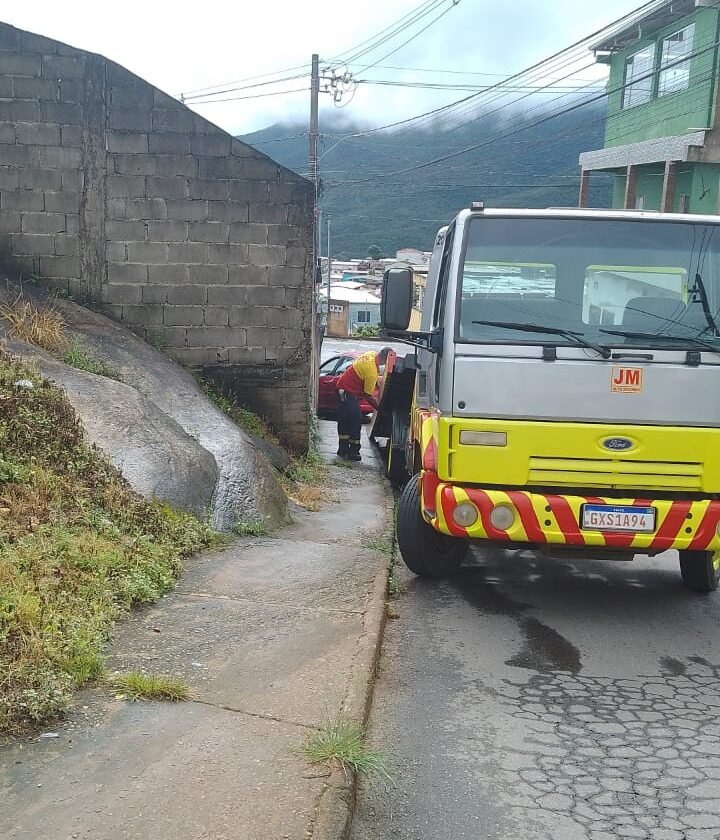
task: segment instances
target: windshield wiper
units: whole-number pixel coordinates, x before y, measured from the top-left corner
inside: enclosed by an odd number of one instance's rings
[[[705,318],[709,327],[712,331],[713,335],[717,337],[719,334],[717,324],[714,319],[709,306],[709,300],[704,282],[699,271],[695,276],[695,287],[689,290],[691,294],[695,294],[699,295],[700,300]]]
[[[581,332],[552,327],[542,326],[524,323],[483,320],[472,320],[473,324],[505,328],[529,332],[544,333],[561,336],[575,342],[577,346],[582,346],[595,351],[605,359],[610,358],[611,351],[608,347],[594,343],[586,339]]]
[[[605,334],[621,336],[629,338],[645,339],[657,341],[667,340],[674,341],[679,341],[696,346],[702,347],[710,352],[720,353],[720,348],[693,336],[684,336],[656,334],[647,332],[639,332],[628,330],[620,330],[599,328],[599,331]]]

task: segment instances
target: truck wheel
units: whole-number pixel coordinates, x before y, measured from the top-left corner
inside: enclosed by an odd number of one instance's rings
[[[405,451],[408,426],[407,419],[397,411],[392,411],[391,434],[388,440],[385,452],[385,472],[388,479],[395,484],[404,485],[408,478],[408,471],[406,462]]]
[[[420,504],[419,476],[414,476],[405,486],[398,500],[397,517],[397,536],[399,549],[404,562],[411,571],[420,577],[443,578],[456,574],[467,551],[467,541],[438,533],[421,517]]]
[[[701,593],[708,593],[717,589],[720,578],[720,565],[714,561],[714,552],[708,551],[687,550],[679,552],[682,581],[688,589]]]

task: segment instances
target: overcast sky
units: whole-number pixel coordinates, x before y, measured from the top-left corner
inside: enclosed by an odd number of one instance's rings
[[[268,80],[249,78],[297,67],[281,77],[309,72],[311,54],[316,51],[325,62],[353,49],[419,7],[422,0],[366,0],[353,4],[314,0],[270,0],[227,2],[212,0],[190,4],[129,0],[113,8],[94,2],[31,0],[23,3],[7,3],[1,17],[2,21],[111,58],[175,97],[214,86],[235,88]],[[452,0],[447,0],[422,19],[374,51],[339,69],[351,71],[356,78],[417,83],[487,84],[529,66],[596,31],[642,5],[636,0],[460,0],[451,8]],[[277,122],[305,119],[309,110],[308,78],[297,78],[267,86],[234,90],[216,98],[233,100],[206,104],[187,99],[197,111],[234,134],[249,132]],[[350,120],[372,125],[402,119],[468,95],[462,91],[442,91],[363,84],[342,99],[342,114]],[[385,56],[445,11],[444,15],[410,43],[364,73],[363,68]],[[602,74],[602,67],[578,69],[571,82],[579,85]],[[321,121],[335,110],[329,95],[322,95]],[[426,68],[434,72],[400,71],[395,68]],[[261,94],[262,98],[236,99]]]

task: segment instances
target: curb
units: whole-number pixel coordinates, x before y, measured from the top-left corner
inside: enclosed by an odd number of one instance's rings
[[[386,601],[388,569],[384,568],[375,577],[364,618],[362,635],[359,640],[359,651],[352,670],[347,694],[342,707],[342,713],[349,719],[357,721],[365,728],[369,719],[374,687],[387,617]],[[311,834],[312,840],[347,840],[351,828],[357,793],[357,778],[355,773],[347,773],[341,768],[333,768],[318,804]],[[392,509],[391,501],[387,504]]]

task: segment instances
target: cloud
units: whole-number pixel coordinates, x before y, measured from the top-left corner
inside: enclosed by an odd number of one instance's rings
[[[111,58],[172,95],[298,66],[309,72],[311,54],[316,51],[325,59],[340,54],[369,38],[418,6],[419,0],[372,0],[342,8],[326,0],[307,3],[285,0],[233,4],[211,0],[189,6],[176,6],[169,14],[167,4],[127,0],[110,25],[97,11],[97,3],[81,0],[63,5],[45,0],[13,5],[3,11],[3,21]],[[606,0],[601,4],[564,0],[462,0],[421,36],[365,74],[375,79],[396,78],[412,81],[468,79],[483,82],[493,76],[399,72],[385,69],[385,65],[427,68],[477,74],[510,74],[538,61],[632,10],[637,0]],[[205,116],[234,133],[251,131],[269,123],[308,119],[309,91],[193,106]],[[462,93],[369,86],[360,86],[351,103],[344,97],[342,113],[355,121],[380,124],[400,119],[460,98]],[[230,94],[226,98],[271,93],[309,86],[307,79],[296,79],[274,87],[250,88]],[[378,59],[418,29],[412,29],[352,65],[353,73]],[[323,116],[338,111],[324,97]]]

